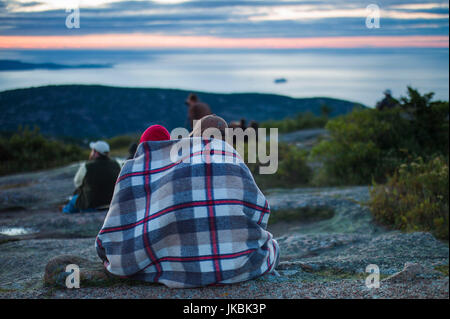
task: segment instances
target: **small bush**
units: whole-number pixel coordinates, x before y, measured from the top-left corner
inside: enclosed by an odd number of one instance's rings
[[[78,146],[70,144],[65,144],[59,141],[50,140],[41,135],[37,126],[32,130],[25,128],[21,128],[9,138],[4,137],[0,138],[0,175],[26,171],[30,171],[49,168],[67,164],[76,161],[85,159],[89,156],[89,151],[83,149]]]
[[[329,121],[325,128],[330,132],[330,139],[323,141],[313,148],[311,152],[311,160],[323,163],[323,167],[315,178],[316,183],[332,185],[366,185],[371,183],[372,179],[379,183],[384,183],[387,177],[393,174],[398,166],[419,156],[427,158],[437,155],[448,156],[448,123],[449,106],[448,102],[431,102],[432,93],[421,96],[415,89],[408,88],[408,98],[402,98],[400,106],[394,108],[381,111],[375,109],[355,110],[349,114]]]
[[[140,137],[136,134],[134,135],[123,135],[110,138],[105,141],[109,143],[111,149],[110,156],[121,157],[128,157],[129,155],[129,150],[130,146],[134,143],[139,144]]]
[[[329,111],[324,111],[322,116],[317,116],[310,112],[300,113],[295,117],[286,118],[282,120],[276,121],[268,121],[261,124],[261,127],[266,128],[278,128],[280,133],[287,133],[299,130],[313,128],[324,128],[328,120],[328,115]]]
[[[310,181],[312,176],[312,170],[307,164],[306,157],[307,159],[307,151],[299,150],[297,147],[280,142],[278,152],[278,171],[274,174],[259,174],[259,168],[261,164],[257,160],[257,163],[247,163],[247,165],[251,171],[259,187],[263,189],[279,187],[284,188],[303,186],[307,185]],[[266,149],[270,149],[268,145]]]
[[[398,165],[402,163],[408,154],[403,151],[414,152],[415,147],[411,141],[409,132],[411,130],[407,121],[401,118],[401,113],[398,109],[382,112],[371,110],[356,110],[349,114],[331,121],[326,126],[330,133],[332,139],[323,141],[313,148],[311,154],[312,159],[323,162],[323,175],[338,184],[348,185],[369,184],[373,177],[377,182],[383,182],[386,174],[392,173]]]
[[[425,163],[421,157],[409,164],[403,164],[395,174],[387,180],[386,185],[374,185],[370,192],[371,197],[369,205],[376,221],[380,223],[396,229],[407,231],[430,231],[438,238],[445,239],[449,239],[449,177],[448,158],[446,161],[441,157],[437,157]]]
[[[131,144],[140,142],[139,141],[139,136],[137,135],[120,135],[122,136],[118,136],[110,138],[105,141],[109,143],[111,149],[119,149],[126,148],[128,149]]]

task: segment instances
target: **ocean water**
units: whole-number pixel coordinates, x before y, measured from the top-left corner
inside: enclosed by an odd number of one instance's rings
[[[96,63],[104,64],[113,63],[113,68],[93,69],[37,70],[0,72],[0,91],[12,89],[53,84],[97,84],[127,87],[150,87],[169,88],[222,93],[251,92],[280,94],[295,97],[314,97],[318,96],[340,98],[372,106],[383,97],[382,92],[389,87],[395,96],[405,95],[407,85],[420,89],[421,93],[433,91],[437,99],[449,100],[449,49],[354,49],[336,50],[323,50],[282,50],[240,51],[231,50],[151,51],[104,51],[64,50],[48,51],[42,50],[0,51],[0,59],[10,59],[38,63],[50,62],[70,65]],[[283,78],[288,82],[278,84],[273,80]]]

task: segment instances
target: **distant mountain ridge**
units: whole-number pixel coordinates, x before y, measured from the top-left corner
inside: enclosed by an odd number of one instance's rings
[[[170,130],[176,127],[186,127],[187,109],[184,103],[190,91],[171,89],[147,88],[128,88],[93,85],[57,85],[11,90],[0,92],[0,131],[16,131],[19,125],[39,126],[42,133],[56,137],[89,138],[105,138],[130,133],[141,132],[151,124],[162,124]],[[361,104],[330,98],[294,98],[271,94],[248,93],[226,94],[195,92],[201,100],[209,104],[213,112],[228,121],[242,119],[261,121],[281,119],[308,111],[319,114],[321,106],[325,104],[333,110],[330,116],[335,116],[351,112],[354,107],[365,107]]]
[[[70,65],[51,63],[32,63],[24,62],[16,60],[0,60],[0,71],[19,71],[41,69],[55,70],[66,69],[80,69],[78,68],[84,69],[89,68],[87,69],[98,68],[108,68],[112,67],[112,64],[88,64]]]

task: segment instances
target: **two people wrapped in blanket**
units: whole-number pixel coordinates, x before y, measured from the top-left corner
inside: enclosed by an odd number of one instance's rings
[[[110,208],[103,225],[96,239],[96,249],[106,268],[111,274],[149,282],[160,283],[173,288],[187,288],[236,283],[252,279],[274,272],[279,260],[279,245],[266,228],[270,212],[268,202],[256,184],[251,173],[234,148],[221,139],[196,136],[207,128],[214,127],[224,132],[226,121],[213,115],[201,120],[202,128],[195,128],[188,138],[170,140],[166,133],[158,135],[161,140],[141,141],[133,159],[126,161],[118,178]]]

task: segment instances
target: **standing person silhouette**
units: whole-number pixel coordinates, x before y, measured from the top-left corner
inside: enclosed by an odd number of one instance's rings
[[[187,121],[189,122],[190,128],[191,129],[193,129],[194,125],[194,121],[199,120],[205,116],[207,115],[211,115],[212,113],[210,108],[209,105],[200,101],[196,94],[192,93],[191,93],[185,102],[188,108],[188,116]]]

